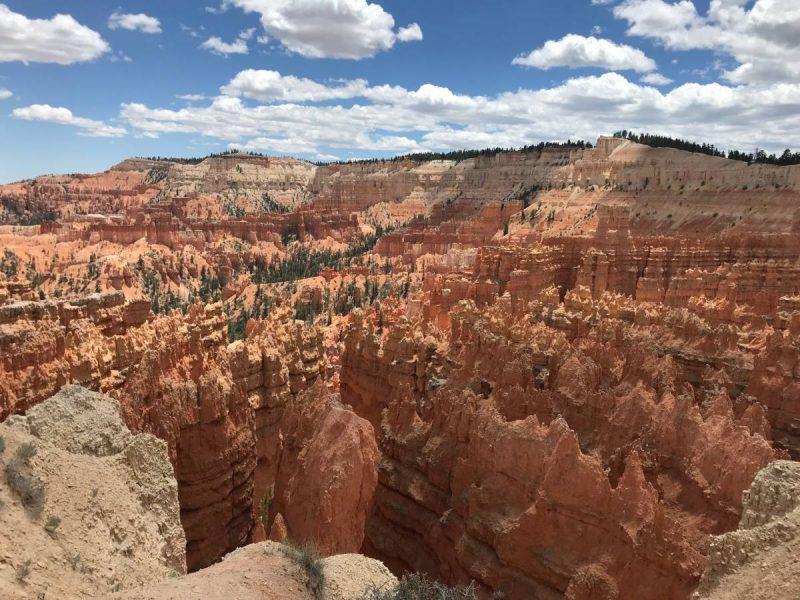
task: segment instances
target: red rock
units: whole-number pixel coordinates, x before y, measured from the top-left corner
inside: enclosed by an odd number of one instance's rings
[[[287,408],[283,431],[284,440],[275,488],[274,508],[284,516],[289,538],[300,541],[312,541],[324,555],[358,552],[363,544],[367,517],[370,512],[377,481],[378,451],[372,426],[339,403],[337,395],[330,395],[323,383],[319,382],[299,397]]]

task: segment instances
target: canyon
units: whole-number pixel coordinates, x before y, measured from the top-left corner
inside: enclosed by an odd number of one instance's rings
[[[417,572],[449,585],[473,585],[478,597],[600,599],[717,597],[734,587],[756,596],[774,557],[782,581],[800,581],[790,535],[775,534],[774,518],[794,533],[793,498],[800,438],[800,167],[754,164],[603,136],[593,145],[557,144],[463,158],[399,159],[323,164],[234,152],[197,161],[130,159],[96,175],[45,176],[0,187],[0,421],[31,420],[76,384],[110,397],[127,429],[145,435],[174,473],[171,555],[184,554],[171,568],[202,586],[252,560],[269,562],[257,544],[312,542],[323,556],[362,554],[382,562],[397,576]],[[160,571],[146,580],[134,570],[119,581],[126,590],[165,578]],[[774,492],[773,479],[789,487]]]

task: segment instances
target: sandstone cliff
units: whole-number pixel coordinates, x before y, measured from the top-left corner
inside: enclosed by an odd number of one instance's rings
[[[799,169],[756,165],[601,137],[596,147],[503,153],[456,162],[401,160],[322,165],[245,155],[213,157],[196,164],[135,159],[95,176],[44,177],[0,189],[7,224],[0,230],[0,417],[26,412],[68,383],[80,383],[118,398],[126,425],[164,439],[175,473],[190,570],[201,569],[255,538],[314,540],[325,552],[367,552],[397,571],[423,571],[451,584],[475,580],[482,593],[503,592],[509,598],[689,598],[707,566],[710,540],[735,528],[747,506],[741,495],[767,463],[800,456],[800,267]],[[38,210],[51,212],[39,226],[30,225]]]
[[[607,597],[688,597],[702,571],[704,547],[708,534],[732,527],[740,509],[740,495],[757,471],[776,455],[759,430],[736,418],[726,392],[719,388],[694,391],[684,385],[681,367],[654,349],[654,343],[611,317],[564,335],[555,324],[532,313],[516,321],[501,303],[485,313],[468,305],[451,313],[451,329],[445,336],[422,336],[421,325],[401,322],[381,337],[357,317],[347,335],[341,375],[342,397],[380,428],[379,443],[382,453],[376,507],[367,525],[367,550],[397,569],[427,571],[452,582],[477,581],[514,598],[580,596],[587,576],[607,583]]]

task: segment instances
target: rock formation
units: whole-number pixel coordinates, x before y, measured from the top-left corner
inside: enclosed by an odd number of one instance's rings
[[[226,556],[222,562],[186,577],[186,543],[179,519],[178,490],[165,443],[148,434],[132,434],[122,422],[117,401],[77,386],[66,386],[56,395],[32,408],[24,417],[15,416],[0,425],[4,477],[0,485],[0,524],[0,592],[4,598],[54,597],[106,597],[135,599],[198,598],[237,598],[302,600],[314,598],[301,563],[293,558],[295,550],[270,542],[246,546]],[[380,562],[355,554],[339,554],[320,561],[325,580],[326,599],[356,600],[373,588],[389,588],[398,582]],[[35,497],[30,491],[38,485],[42,497]]]
[[[475,582],[481,594],[504,592],[508,598],[690,598],[710,561],[700,592],[711,589],[720,557],[708,550],[712,540],[746,521],[753,493],[741,500],[759,471],[777,459],[800,459],[800,210],[800,168],[759,165],[602,137],[594,147],[562,146],[486,154],[462,161],[401,159],[325,165],[231,153],[196,161],[130,159],[98,175],[48,176],[0,188],[0,419],[34,410],[66,384],[77,383],[117,398],[127,427],[163,439],[175,472],[189,571],[202,569],[255,539],[314,541],[324,553],[363,551],[384,561],[396,574],[418,570],[449,584]],[[251,560],[270,562],[251,548],[190,581],[202,586]]]
[[[110,596],[118,600],[166,600],[171,598],[215,600],[315,600],[316,596],[309,588],[306,574],[301,566],[291,558],[292,549],[272,542],[264,542],[243,547],[225,556],[221,562],[187,576],[157,583]],[[360,555],[342,554],[320,560],[325,583],[324,588],[325,598],[331,600],[360,600],[367,593],[374,589],[391,589],[398,581],[380,562]]]
[[[609,317],[575,336],[565,335],[532,313],[518,320],[499,306],[485,314],[470,305],[454,312],[448,337],[422,337],[419,326],[401,322],[380,339],[357,316],[348,333],[341,375],[343,399],[379,425],[382,459],[375,510],[367,525],[367,549],[396,569],[427,571],[452,582],[476,581],[516,597],[556,597],[575,585],[572,578],[586,569],[601,573],[620,597],[651,597],[658,589],[674,597],[687,597],[703,569],[703,535],[732,527],[740,508],[740,496],[757,471],[776,456],[766,439],[736,418],[725,390],[692,391],[675,361],[659,356],[649,339],[636,339],[638,332]]]
[[[790,598],[796,595],[800,577],[800,483],[800,468],[796,462],[776,461],[758,473],[744,497],[742,518],[738,529],[714,538],[711,543],[708,566],[693,599],[724,600],[755,598],[774,599]]]
[[[370,513],[377,482],[378,450],[373,429],[369,423],[338,403],[337,397],[329,394],[322,383],[318,383],[306,393],[301,395],[286,409],[287,417],[282,428],[284,440],[274,488],[277,492],[272,505],[272,510],[283,517],[289,538],[305,542],[312,541],[324,555],[359,551],[364,540],[367,517]]]
[[[14,416],[0,426],[4,449],[0,456],[4,471],[0,494],[0,594],[5,598],[27,598],[42,595],[67,598],[107,596],[111,592],[186,573],[185,538],[178,516],[177,487],[164,443],[148,434],[132,434],[121,421],[118,402],[76,386],[67,386],[54,396],[28,411],[25,417]]]

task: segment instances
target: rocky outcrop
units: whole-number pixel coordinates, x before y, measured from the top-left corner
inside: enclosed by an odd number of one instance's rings
[[[0,484],[0,595],[10,599],[49,596],[72,598],[110,597],[131,599],[202,598],[280,598],[295,600],[316,598],[296,549],[269,542],[246,546],[226,556],[220,563],[186,577],[186,544],[179,517],[178,488],[164,442],[148,434],[132,434],[121,419],[118,402],[77,386],[67,386],[54,396],[31,409],[25,417],[13,416],[0,426],[0,461],[6,473]],[[373,589],[389,589],[398,582],[380,562],[355,554],[340,554],[320,560],[326,598],[333,600],[357,600]],[[42,487],[41,510],[33,510],[31,494],[24,495],[23,483]],[[329,481],[328,492],[348,479],[347,472],[316,473]],[[348,505],[333,491],[327,515]],[[352,463],[336,461],[342,453],[332,452],[328,465],[352,468]],[[311,448],[299,456],[309,467],[319,449]],[[317,444],[343,444],[340,440],[322,435],[313,437]],[[320,509],[306,506],[306,517],[313,520]],[[370,431],[373,460],[378,457]],[[8,474],[10,467],[16,469],[13,483]],[[327,403],[319,409],[325,413],[332,408]],[[25,447],[35,449],[29,453],[23,454]]]
[[[196,306],[191,310],[189,331],[178,319],[164,319],[155,323],[156,335],[136,366],[119,389],[114,392],[121,400],[125,420],[134,430],[151,432],[167,442],[178,482],[181,505],[181,518],[186,532],[188,566],[193,570],[212,563],[227,552],[249,541],[252,524],[251,514],[255,449],[254,416],[245,396],[232,383],[227,352],[218,344],[226,338],[219,329],[225,325],[219,306],[216,312]]]
[[[800,466],[796,462],[776,461],[758,473],[748,491],[744,493],[742,518],[738,529],[715,538],[711,542],[708,565],[695,595],[694,599],[723,600],[758,598],[774,600],[794,597],[800,580],[800,565],[797,560],[800,555]]]
[[[51,398],[30,409],[25,417],[15,416],[0,425],[4,449],[0,456],[6,476],[0,482],[0,593],[4,598],[57,597],[107,597],[111,592],[186,573],[185,540],[179,517],[177,488],[165,443],[148,434],[132,434],[121,420],[118,402],[76,386],[67,386]],[[31,491],[38,486],[40,497]],[[13,468],[15,475],[13,481],[9,474]]]
[[[149,184],[145,179],[145,173],[134,171],[120,171],[110,170],[96,175],[47,176],[8,185],[0,186],[0,223],[31,225],[51,221],[56,217],[63,219],[76,215],[107,214],[120,213],[127,209],[140,207],[158,192],[158,188]]]
[[[174,467],[191,571],[210,564],[252,539],[312,539],[327,552],[366,550],[400,571],[420,569],[449,582],[476,581],[481,592],[502,591],[510,598],[583,598],[688,597],[705,567],[710,538],[735,528],[743,512],[741,496],[761,468],[777,458],[800,457],[798,388],[800,317],[798,168],[770,167],[601,138],[595,148],[557,147],[480,156],[459,162],[403,160],[321,165],[241,154],[191,161],[129,160],[101,175],[40,178],[0,189],[7,224],[0,230],[0,368],[0,418],[27,411],[68,383],[81,383],[119,398],[126,424],[162,438]],[[41,209],[56,212],[37,227],[22,225]]]
[[[638,336],[634,328],[612,318],[560,332],[560,320],[542,315],[515,320],[501,302],[486,312],[467,306],[452,313],[450,332],[443,337],[421,335],[422,325],[402,322],[380,337],[357,317],[347,335],[341,375],[342,399],[380,427],[379,446],[383,454],[374,511],[367,524],[367,550],[397,570],[425,570],[454,583],[472,580],[514,598],[580,596],[579,589],[607,586],[609,597],[688,597],[703,569],[705,540],[709,534],[732,527],[741,509],[739,497],[757,471],[776,456],[758,427],[751,430],[749,418],[738,421],[724,390],[686,387],[679,365],[658,353],[654,339]]]
[[[338,397],[328,391],[319,381],[315,386],[299,396],[285,410],[286,416],[282,425],[283,444],[274,487],[275,496],[271,508],[271,513],[282,515],[289,538],[303,542],[313,542],[324,555],[359,551],[364,541],[367,517],[370,513],[377,484],[379,455],[372,426],[339,403]]]
[[[61,301],[21,301],[0,305],[0,418],[21,412],[50,396],[66,383],[77,383],[106,390],[113,386],[122,372],[136,364],[141,354],[144,342],[149,336],[147,322],[150,312],[149,301],[133,299],[127,302],[122,292],[88,295],[81,299]]]
[[[301,565],[291,557],[297,552],[293,548],[270,542],[245,546],[224,557],[222,561],[212,566],[184,577],[117,594],[111,597],[120,600],[166,600],[172,598],[180,598],[190,600],[227,600],[233,598],[240,600],[313,600],[317,597],[308,586],[308,576]],[[346,554],[333,556],[321,560],[320,564],[324,579],[324,597],[330,600],[360,600],[373,590],[390,590],[397,582],[396,578],[379,562],[360,555]]]
[[[297,208],[308,199],[308,188],[317,168],[311,163],[289,158],[265,157],[243,154],[232,154],[225,156],[207,158],[197,165],[189,164],[165,163],[161,194],[168,197],[185,197],[195,194],[215,199],[219,204],[231,203],[253,214],[264,214],[275,208],[264,202],[265,193],[274,203],[289,208]]]

